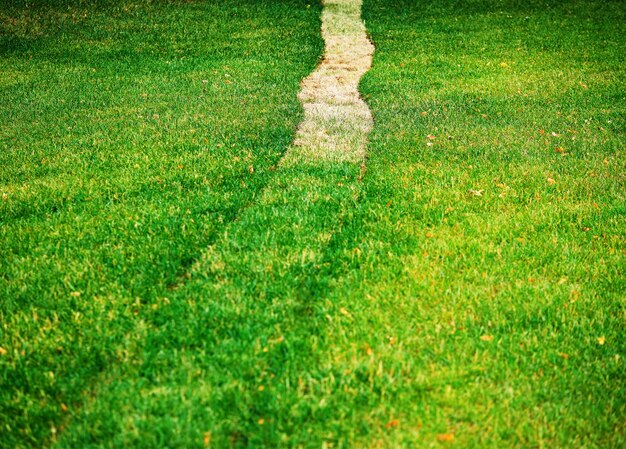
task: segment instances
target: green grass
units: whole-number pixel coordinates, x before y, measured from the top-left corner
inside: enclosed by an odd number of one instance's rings
[[[390,2],[370,0],[365,5],[365,20],[377,50],[372,70],[365,77],[362,89],[375,114],[376,126],[372,133],[363,196],[356,217],[345,230],[344,260],[350,260],[350,271],[333,291],[329,300],[351,313],[329,329],[324,359],[339,379],[336,386],[320,393],[334,410],[338,447],[436,447],[449,444],[456,447],[622,447],[626,442],[626,383],[624,329],[626,322],[626,227],[625,168],[626,92],[624,84],[624,27],[626,11],[621,2]],[[438,436],[455,435],[453,444],[438,440]]]
[[[458,447],[469,448],[544,447],[617,448],[626,445],[625,295],[626,248],[624,43],[626,11],[619,1],[367,1],[363,13],[376,48],[374,63],[361,88],[377,120],[368,150],[367,169],[346,163],[275,166],[301,117],[295,97],[298,80],[311,70],[320,51],[318,8],[293,1],[253,5],[158,2],[139,7],[105,9],[74,3],[36,9],[7,6],[3,11],[1,88],[2,102],[0,308],[0,423],[2,447],[274,447],[335,448]]]
[[[109,367],[126,361],[127,353],[142,342],[143,310],[158,304],[181,279],[223,228],[253,201],[273,174],[273,168],[291,141],[302,112],[296,97],[300,79],[312,71],[324,45],[319,36],[319,7],[303,1],[259,2],[146,2],[10,1],[1,3],[0,56],[0,242],[0,346],[7,352],[0,357],[0,447],[39,447],[62,430]]]

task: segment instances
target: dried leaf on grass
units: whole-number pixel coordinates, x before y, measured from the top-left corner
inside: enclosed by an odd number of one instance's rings
[[[454,441],[454,434],[446,433],[445,434],[441,434],[437,435],[437,440],[440,441],[450,442]]]

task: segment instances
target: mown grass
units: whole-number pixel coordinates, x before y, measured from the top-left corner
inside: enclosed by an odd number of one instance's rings
[[[145,335],[141,332],[144,310],[157,305],[184,277],[190,267],[228,222],[250,203],[273,175],[273,168],[292,139],[302,111],[296,97],[300,79],[312,70],[323,47],[319,34],[319,7],[303,1],[259,2],[145,2],[11,1],[0,4],[0,140],[0,305],[0,434],[1,447],[40,447],[55,439],[100,380],[99,374],[125,360]]]
[[[133,248],[135,256],[118,260],[115,275],[87,281],[93,270],[70,265],[57,273],[35,269],[41,301],[57,304],[59,322],[31,319],[34,310],[26,300],[3,303],[2,363],[10,368],[0,404],[20,418],[2,429],[32,429],[8,434],[7,447],[32,445],[57,425],[56,447],[382,447],[622,447],[625,442],[624,298],[625,282],[624,162],[625,92],[623,82],[624,10],[619,2],[389,2],[369,0],[363,12],[376,49],[374,65],[361,86],[377,120],[368,151],[367,170],[355,164],[304,162],[296,156],[270,171],[276,159],[268,156],[267,172],[246,161],[220,179],[230,187],[215,191],[214,202],[244,194],[236,187],[265,175],[246,197],[207,231],[180,226],[176,235],[192,255],[172,271],[160,266],[178,258],[145,242],[170,241],[159,227],[152,234],[129,219],[127,233],[142,241],[106,246],[113,237],[102,235],[102,255]],[[280,149],[294,136],[296,74],[310,68],[319,44],[314,36],[318,10],[302,13],[299,31],[310,37],[308,57],[291,54],[292,96],[281,96],[287,115],[264,115],[259,107],[246,118],[284,125]],[[195,183],[184,189],[176,185],[171,201],[199,223],[209,202]],[[133,204],[130,214],[164,213],[164,196],[150,196],[144,190],[106,207]],[[84,239],[76,203],[65,202],[66,228],[75,238],[58,237],[59,247]],[[119,164],[118,189],[145,179],[128,164]],[[85,275],[84,284],[67,286],[62,307],[54,301],[55,284]],[[75,250],[77,242],[63,253],[88,267],[98,257]],[[172,14],[208,7],[156,3]],[[91,220],[103,227],[115,222],[94,207]],[[17,235],[35,241],[52,236],[26,229]],[[14,349],[28,341],[37,343],[27,359]],[[269,126],[258,128],[258,138],[278,143]],[[241,162],[249,148],[213,163]],[[259,20],[278,20],[263,8],[251,9]],[[232,110],[233,120],[220,131],[241,130]],[[287,7],[283,19],[287,28],[295,10]],[[20,284],[5,276],[14,296]],[[232,18],[233,4],[216,21]],[[57,347],[64,332],[73,337]],[[35,197],[18,204],[36,204]]]
[[[613,101],[622,94],[620,53],[606,42],[618,42],[619,7],[597,15],[592,3],[568,16],[569,6],[527,6],[516,24],[510,24],[517,8],[509,4],[438,7],[404,4],[394,7],[366,3],[366,16],[377,50],[374,67],[363,85],[378,122],[371,141],[367,172],[345,164],[307,164],[281,167],[261,198],[228,227],[193,270],[190,279],[151,316],[145,340],[133,364],[117,365],[62,438],[65,446],[284,447],[574,447],[620,447],[624,441],[623,294],[623,103]],[[519,50],[519,39],[563,16],[568,18],[561,30],[562,50],[549,50],[549,35],[534,34],[539,49]],[[469,50],[457,43],[468,31],[486,56],[463,71],[457,64]],[[548,61],[558,57],[562,71],[576,80],[568,85]],[[582,49],[600,52],[590,62],[577,62]],[[494,41],[493,31],[506,26],[508,31]],[[590,38],[583,45],[577,42],[587,27]],[[529,31],[527,15],[537,21]]]
[[[361,86],[377,122],[371,137],[363,197],[355,217],[342,233],[345,244],[338,258],[346,261],[349,271],[328,299],[346,312],[327,332],[323,367],[337,379],[331,387],[318,389],[317,397],[326,398],[334,416],[318,428],[329,429],[329,421],[335,424],[332,441],[339,447],[622,447],[626,442],[626,372],[623,361],[626,288],[625,148],[624,20],[626,12],[621,2],[471,2],[365,1],[364,16],[376,48],[373,67]]]

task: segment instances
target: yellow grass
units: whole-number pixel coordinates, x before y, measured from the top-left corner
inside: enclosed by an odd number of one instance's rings
[[[374,49],[367,37],[365,27],[360,17],[361,11],[361,0],[325,0],[322,16],[322,33],[325,43],[324,59],[313,73],[303,80],[299,98],[303,104],[306,116],[299,127],[293,147],[287,154],[282,163],[287,164],[311,160],[360,162],[364,157],[367,138],[373,122],[369,107],[360,97],[358,87],[362,75],[370,68]]]

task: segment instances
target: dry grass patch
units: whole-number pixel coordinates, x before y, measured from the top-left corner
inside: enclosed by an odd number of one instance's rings
[[[299,128],[293,148],[287,155],[282,164],[306,160],[323,160],[356,162],[362,160],[365,154],[365,144],[373,123],[370,111],[366,103],[359,97],[358,86],[362,75],[370,68],[374,49],[366,34],[365,27],[360,18],[361,0],[326,0],[324,4],[324,10],[322,16],[322,34],[325,41],[325,57],[316,70],[302,82],[302,89],[299,95],[305,110],[305,118]]]

